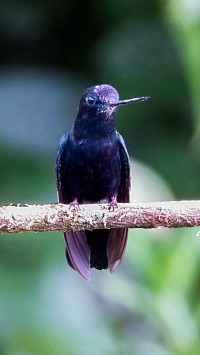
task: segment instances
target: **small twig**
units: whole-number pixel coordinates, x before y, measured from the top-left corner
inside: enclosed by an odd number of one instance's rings
[[[17,233],[30,231],[34,232],[53,231],[66,231],[85,230],[126,227],[133,228],[158,228],[162,227],[175,228],[200,226],[200,201],[170,201],[163,202],[119,204],[113,211],[109,211],[108,204],[102,204],[80,205],[80,210],[70,210],[69,205],[58,204],[38,205],[9,205],[0,207],[0,233]]]

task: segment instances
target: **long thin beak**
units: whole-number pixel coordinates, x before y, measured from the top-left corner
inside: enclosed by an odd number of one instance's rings
[[[118,106],[128,104],[130,103],[131,104],[139,102],[142,102],[150,99],[152,97],[148,96],[143,96],[145,97],[134,98],[123,100],[119,100],[118,102],[114,103],[110,103],[110,106]]]

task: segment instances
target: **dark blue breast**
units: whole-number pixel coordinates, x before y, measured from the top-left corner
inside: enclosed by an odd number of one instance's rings
[[[68,193],[72,200],[76,197],[80,203],[85,201],[92,202],[97,202],[103,199],[109,199],[113,196],[117,196],[119,186],[121,179],[121,167],[119,149],[115,137],[109,137],[111,138],[91,139],[93,138],[77,141],[69,140],[69,143],[66,149],[65,161],[64,178],[65,183],[68,190]]]

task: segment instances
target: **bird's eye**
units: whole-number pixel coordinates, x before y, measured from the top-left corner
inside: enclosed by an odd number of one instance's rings
[[[88,96],[86,99],[87,104],[91,106],[95,104],[95,98],[91,96]]]

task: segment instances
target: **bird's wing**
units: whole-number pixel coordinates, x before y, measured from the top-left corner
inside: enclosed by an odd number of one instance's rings
[[[117,200],[118,202],[122,202],[127,203],[125,202],[130,202],[130,182],[131,184],[130,177],[130,162],[129,157],[125,143],[123,137],[117,132],[118,141],[119,145],[120,154],[121,162],[121,182],[118,193]]]
[[[64,234],[66,245],[66,254],[67,260],[69,265],[77,271],[87,280],[91,280],[90,263],[90,250],[88,244],[87,245],[86,235],[85,231],[78,231],[74,232],[65,232]]]
[[[111,229],[109,237],[107,246],[108,264],[110,272],[113,272],[122,259],[123,258],[127,242],[128,228],[119,228],[117,229]],[[121,135],[117,131],[117,136],[119,147],[120,156],[121,164],[121,181],[119,189],[117,198],[117,202],[130,202],[130,163],[128,153],[126,148],[125,143]]]
[[[90,269],[90,250],[86,240],[86,235],[84,231],[79,231],[75,232],[64,232],[64,234],[66,245],[66,254],[67,260],[70,266],[80,273],[85,279],[90,280],[91,276]],[[72,198],[69,193],[67,189],[67,181],[65,181],[65,157],[69,135],[70,134],[66,133],[62,137],[60,141],[57,154],[56,167],[56,176],[57,184],[58,202],[66,204],[72,202]]]
[[[69,134],[67,133],[63,135],[60,140],[57,153],[56,166],[56,179],[57,185],[58,201],[61,203],[69,203],[69,200],[64,192],[64,164],[66,148]]]

